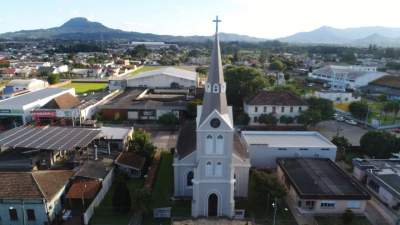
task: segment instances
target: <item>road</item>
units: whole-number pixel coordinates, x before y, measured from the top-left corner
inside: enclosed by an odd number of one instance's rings
[[[337,135],[346,137],[353,146],[359,146],[360,144],[360,140],[363,135],[368,132],[368,130],[358,125],[350,125],[346,123],[333,120],[328,120],[330,121],[325,121],[321,122],[314,127],[314,130],[318,131],[324,136],[330,140],[332,140],[333,137]]]

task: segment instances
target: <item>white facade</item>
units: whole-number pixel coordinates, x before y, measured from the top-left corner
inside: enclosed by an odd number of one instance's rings
[[[181,87],[186,88],[193,88],[197,86],[197,73],[191,71],[170,67],[162,68],[162,69],[145,72],[139,74],[131,78],[127,79],[127,87],[137,87],[158,88],[177,88]]]
[[[268,114],[273,113],[279,121],[279,119],[282,115],[289,116],[294,118],[298,116],[299,116],[302,111],[306,111],[309,107],[306,105],[298,105],[294,106],[282,105],[250,105],[244,104],[244,111],[249,115],[250,119],[249,125],[261,125],[258,121],[259,117],[264,114]]]
[[[351,92],[333,91],[317,91],[313,93],[312,96],[319,98],[327,99],[333,102],[334,103],[349,103],[362,100],[360,96],[353,96],[355,95]]]
[[[250,157],[250,162],[252,167],[261,168],[276,168],[276,160],[279,158],[296,158],[300,157],[309,158],[328,158],[334,161],[336,157],[336,153],[337,147],[327,139],[317,132],[277,131],[243,131],[242,136],[248,146],[248,150]]]
[[[27,91],[33,91],[42,89],[48,87],[48,82],[42,80],[36,79],[23,80],[21,79],[14,79],[8,83],[3,91],[2,99],[12,97],[14,93],[22,92]]]

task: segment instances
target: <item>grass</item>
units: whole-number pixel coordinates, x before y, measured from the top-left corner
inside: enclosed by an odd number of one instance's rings
[[[315,219],[319,225],[343,225],[339,216],[316,216]],[[350,225],[372,225],[365,216],[356,216]]]
[[[112,185],[105,197],[101,203],[95,210],[94,216],[92,218],[90,222],[90,224],[95,225],[106,225],[110,224],[117,225],[127,225],[131,216],[130,212],[126,214],[116,213],[113,211],[112,202],[112,196],[114,191],[115,185]],[[142,187],[143,185],[143,179],[130,179],[127,183],[129,190],[134,190]]]
[[[172,166],[173,160],[173,155],[167,152],[163,152],[159,168],[157,173],[157,177],[153,187],[152,194],[152,208],[168,207],[172,207],[172,216],[177,217],[186,217],[190,216],[191,210],[191,201],[187,200],[171,201],[171,197],[173,196],[173,170]],[[144,218],[143,225],[149,225],[170,224],[170,219],[154,219],[152,213]]]
[[[108,84],[106,83],[88,83],[80,82],[82,83],[77,82],[73,82],[62,87],[67,88],[75,88],[76,93],[79,94],[84,94],[84,93],[100,91],[106,88]]]
[[[155,70],[163,68],[162,66],[142,66],[142,67],[128,74],[127,76],[130,77],[138,75],[139,73]]]

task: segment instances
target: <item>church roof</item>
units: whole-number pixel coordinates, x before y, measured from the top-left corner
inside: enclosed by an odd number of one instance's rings
[[[219,40],[218,33],[218,29],[215,35],[215,38],[211,58],[211,62],[210,66],[206,85],[209,85],[211,90],[205,91],[204,96],[201,116],[200,121],[200,125],[207,116],[215,110],[222,114],[228,113],[227,102],[226,97],[225,90],[221,90],[223,85],[225,86],[221,56]],[[213,88],[215,84],[218,85],[218,91],[214,92]]]
[[[176,150],[179,157],[179,159],[181,159],[187,156],[196,150],[196,125],[195,121],[187,121],[181,128],[178,137]],[[242,159],[244,159],[248,158],[248,153],[246,149],[246,147],[238,133],[234,133],[234,140],[233,147],[234,145],[233,153]]]

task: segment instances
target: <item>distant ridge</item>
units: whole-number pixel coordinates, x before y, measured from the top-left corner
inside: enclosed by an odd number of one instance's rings
[[[152,41],[175,42],[204,42],[212,38],[209,36],[184,36],[162,35],[153,34],[149,33],[131,32],[124,31],[122,30],[109,28],[98,22],[94,22],[82,17],[77,17],[69,20],[61,26],[47,29],[25,30],[0,34],[0,38],[13,40],[18,39],[53,39],[76,40],[115,40],[138,41]],[[220,33],[220,40],[222,41],[255,42],[260,42],[268,40],[266,39],[258,38],[245,35],[232,34],[228,33]]]

